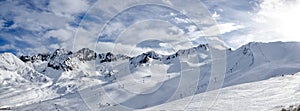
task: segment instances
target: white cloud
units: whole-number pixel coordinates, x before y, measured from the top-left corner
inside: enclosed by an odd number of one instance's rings
[[[175,20],[176,23],[190,23],[190,20],[185,18],[186,19],[176,17]]]
[[[253,34],[249,34],[247,35],[243,35],[231,36],[231,37],[228,41],[227,39],[227,43],[231,45],[231,47],[235,48],[234,49],[239,47],[250,42],[256,41],[255,40],[254,41],[255,37]]]
[[[70,15],[83,12],[87,10],[89,7],[89,5],[87,1],[85,0],[51,0],[49,4],[49,6],[55,13],[63,15],[68,14],[66,15],[70,14]]]
[[[65,29],[60,29],[56,30],[53,30],[49,31],[44,35],[47,37],[52,37],[56,38],[62,42],[66,42],[72,38],[73,36],[73,32],[69,30]]]
[[[1,30],[3,26],[5,21],[4,20],[0,20],[0,28]]]
[[[169,0],[162,0],[163,2],[169,5],[173,6],[172,2]]]
[[[1,14],[6,14],[2,16],[11,17],[13,17],[12,21],[13,20],[15,24],[14,28],[16,27],[20,27],[25,29],[27,30],[36,31],[40,31],[46,28],[46,29],[51,28],[51,29],[55,28],[59,28],[64,27],[66,23],[73,20],[73,18],[62,17],[52,13],[47,12],[33,11],[32,10],[27,8],[19,3],[16,1],[10,1],[12,2],[7,2],[2,6],[6,8],[2,8],[0,11]]]
[[[154,20],[149,20],[151,21],[145,21],[135,24],[128,28],[122,33],[120,35],[117,39],[116,43],[128,44],[135,45],[146,40],[157,40],[162,41],[166,43],[172,44],[177,51],[180,46],[180,48],[184,47],[189,49],[190,45],[183,44],[186,42],[191,42],[182,29],[179,28],[167,22]]]
[[[36,52],[41,53],[51,53],[53,52],[49,51],[48,47],[35,47],[33,48],[25,48],[22,50],[18,50],[20,51],[16,54],[19,55],[34,55],[38,53]]]
[[[59,17],[50,13],[45,13],[29,12],[25,12],[19,11],[20,15],[16,17],[15,17],[14,21],[17,26],[29,30],[36,31],[40,31],[44,29],[45,28],[60,28],[64,27],[64,25],[71,19],[67,18]]]
[[[135,47],[135,45],[123,44],[119,43],[105,42],[99,42],[97,43],[97,47],[96,51],[99,52],[112,52],[116,54],[122,54],[130,56],[136,56],[144,52],[150,51],[152,49],[146,49]]]
[[[48,47],[54,49],[59,49],[61,47],[57,44],[52,44]]]
[[[0,50],[4,50],[13,49],[15,48],[15,46],[11,44],[7,44],[0,46]]]
[[[167,27],[166,32],[170,35],[183,36],[184,36],[184,34],[185,32],[181,29],[175,26],[169,26],[171,27]]]
[[[232,47],[237,48],[242,45],[252,41],[261,42],[284,41],[300,41],[300,31],[298,31],[300,24],[300,12],[299,14],[300,6],[300,0],[261,0],[245,1],[233,2],[229,0],[221,0],[223,1],[212,0],[205,3],[213,14],[212,16],[216,18],[220,25],[207,28],[203,31],[206,35],[217,35],[218,33],[223,34],[220,36],[224,37],[225,42]],[[220,32],[216,31],[219,27]]]
[[[248,1],[235,2],[230,0],[210,0],[204,2],[212,12],[211,16],[217,20],[219,24],[211,27],[205,28],[201,31],[198,31],[196,26],[185,27],[188,29],[188,33],[184,33],[184,30],[172,25],[159,22],[154,24],[148,23],[134,25],[122,33],[118,39],[118,44],[127,48],[135,48],[131,46],[147,39],[151,39],[160,40],[164,42],[169,43],[178,49],[191,47],[190,42],[195,41],[204,36],[214,36],[220,34],[223,36],[228,44],[235,47],[253,41],[276,41],[280,40],[285,41],[300,41],[300,31],[298,31],[300,17],[299,15],[300,5],[299,0],[262,0],[258,6],[249,6]],[[75,14],[84,13],[90,6],[87,0],[51,0],[48,7],[43,5],[47,11],[34,11],[25,7],[16,1],[2,2],[0,13],[3,17],[13,16],[11,18],[15,24],[10,28],[22,28],[34,32],[38,32],[31,35],[24,35],[18,36],[14,33],[4,34],[0,34],[10,37],[9,42],[16,43],[13,41],[21,41],[32,44],[35,50],[46,50],[48,46],[50,46],[48,50],[60,47],[76,50],[85,47],[96,49],[96,44],[100,31],[106,20],[115,15],[115,13],[123,9],[125,7],[118,6],[112,7],[104,5],[102,3],[115,1],[101,1],[95,6],[95,10],[91,10],[90,14],[95,18],[99,19],[101,23],[97,24],[93,22],[87,21],[78,28],[79,32],[74,35],[74,28],[69,25],[70,22],[74,22],[76,18]],[[110,26],[106,33],[110,33],[120,29],[126,28],[121,24],[116,23]],[[206,18],[201,18],[201,20],[192,20],[193,21],[204,25],[211,21]],[[50,36],[57,38],[60,43],[46,43]],[[179,18],[176,19],[178,23],[189,23],[191,20]],[[5,45],[0,49],[19,48],[12,45]],[[112,45],[108,43],[102,43],[102,47],[111,47]],[[167,16],[178,16],[174,12]],[[2,26],[4,21],[0,19],[0,26]],[[101,13],[100,9],[107,10]],[[171,1],[168,0],[163,0],[167,3]],[[251,8],[257,8],[252,10]],[[162,44],[164,47],[166,44]]]
[[[219,23],[219,24],[209,27],[205,28],[202,30],[203,34],[203,36],[220,36],[227,33],[237,30],[239,30],[245,28],[244,26],[235,24],[236,23]]]
[[[118,43],[106,42],[98,42],[96,51],[99,52],[113,52],[115,54],[121,54],[131,56],[136,56],[149,51],[155,51],[157,53],[166,55],[170,54],[174,54],[177,50],[173,50],[172,47],[174,47],[173,45],[166,43],[162,43],[158,44],[163,48],[158,49],[148,48],[143,48],[137,47],[134,45]],[[183,49],[182,47],[181,49]]]
[[[92,22],[85,22],[81,25],[88,26],[88,28],[78,27],[76,30],[73,41],[70,41],[70,44],[72,44],[71,50],[76,51],[82,48],[89,48],[93,50],[97,50],[96,47],[96,46],[98,39],[100,31],[100,30],[102,27],[97,24],[96,24]]]
[[[7,29],[12,30],[18,31],[14,33],[9,32],[5,32],[1,33],[1,37],[5,37],[10,45],[10,47],[6,46],[6,48],[2,47],[0,50],[16,50],[20,50],[20,54],[22,53],[27,54],[39,52],[44,51],[44,52],[51,51],[57,48],[63,48],[72,49],[73,41],[74,27],[70,26],[70,23],[76,22],[78,21],[74,21],[76,18],[76,14],[86,11],[89,6],[88,1],[82,0],[51,0],[48,6],[44,4],[44,1],[34,2],[36,1],[7,1],[1,3],[0,18],[4,18],[8,20],[11,20],[15,23]],[[49,41],[49,37],[53,37],[58,40]],[[1,19],[0,27],[1,29],[4,21]],[[36,8],[41,8],[41,10],[35,10]],[[27,6],[28,2],[29,4],[34,6]],[[28,44],[27,47],[24,45]],[[84,45],[81,46],[84,47]]]
[[[220,23],[222,24],[218,24],[217,26],[219,29],[221,34],[223,34],[237,30],[244,28],[246,28],[244,26],[235,24],[236,23]]]
[[[300,12],[299,14],[300,6],[300,1],[298,0],[264,0],[260,5],[261,10],[257,13],[257,15],[254,19],[254,21],[258,22],[260,26],[261,24],[260,30],[264,30],[263,34],[264,33],[272,34],[273,36],[274,36],[273,40],[290,41],[300,41],[300,31],[298,30],[300,25]],[[273,35],[274,34],[278,34],[277,35]]]

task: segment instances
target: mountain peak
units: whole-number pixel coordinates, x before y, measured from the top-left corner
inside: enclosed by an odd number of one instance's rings
[[[7,52],[3,53],[1,53],[0,56],[3,57],[16,56],[14,54]]]
[[[11,53],[2,53],[4,54],[0,54],[0,69],[9,70],[13,71],[18,69],[19,67],[24,66],[24,63],[13,54]]]
[[[77,50],[76,56],[80,59],[78,60],[84,61],[88,61],[95,60],[97,56],[96,52],[88,48],[84,48],[80,49],[78,52]]]

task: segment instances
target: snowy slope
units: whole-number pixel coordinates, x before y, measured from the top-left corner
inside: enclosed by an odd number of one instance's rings
[[[143,109],[148,111],[161,110],[200,110],[207,111],[205,110],[214,111],[279,111],[283,108],[285,108],[291,105],[299,104],[300,96],[300,73],[293,75],[286,75],[283,77],[280,76],[261,81],[249,83],[242,84],[221,89],[207,92],[188,97],[168,103],[150,108]]]
[[[10,101],[10,104],[0,104],[0,107],[11,107],[19,110],[23,109],[32,110],[36,108],[42,110],[44,104],[49,104],[45,110],[53,110],[53,108],[64,108],[71,109],[82,108],[104,110],[116,110],[125,106],[130,109],[141,109],[158,105],[169,102],[196,94],[205,92],[210,90],[209,85],[213,85],[217,83],[221,83],[221,87],[226,87],[251,82],[259,81],[283,74],[292,74],[300,71],[300,52],[295,51],[299,48],[300,43],[292,42],[282,43],[284,42],[274,42],[272,43],[249,43],[236,50],[227,50],[226,72],[224,77],[211,77],[211,71],[212,63],[210,53],[210,46],[206,44],[202,44],[197,47],[180,50],[173,54],[167,55],[160,54],[154,51],[146,52],[134,57],[129,57],[124,55],[109,53],[98,53],[86,48],[73,52],[62,49],[57,50],[48,56],[38,56],[23,58],[24,63],[12,55],[15,58],[24,66],[48,78],[50,83],[40,89],[47,93],[40,97],[44,98],[40,102],[38,98],[28,103],[24,104],[19,102]],[[3,68],[5,72],[0,76],[4,78],[13,71]],[[15,64],[5,64],[3,66],[11,66],[15,67],[20,66]],[[7,98],[8,99],[15,97],[20,98],[14,95]],[[37,103],[26,106],[23,106],[31,103]],[[0,96],[5,94],[0,92]],[[21,100],[26,101],[26,97]],[[68,106],[72,103],[72,107]],[[3,58],[8,58],[4,55]]]
[[[225,79],[225,83],[224,86],[228,86],[232,85],[246,82],[250,82],[259,80],[268,79],[268,78],[282,74],[290,74],[295,73],[300,71],[300,52],[296,50],[300,49],[300,44],[296,42],[273,42],[271,43],[249,43],[234,51],[229,51],[227,54],[227,71]]]
[[[33,102],[45,99],[48,97],[43,95],[47,93],[46,92],[43,88],[52,84],[52,82],[49,77],[46,76],[36,71],[30,67],[28,66],[15,56],[13,54],[9,53],[4,53],[0,55],[0,91],[0,107],[4,107],[14,105],[12,106],[17,106],[25,104],[29,104]]]
[[[283,108],[289,107],[290,105],[294,105],[299,104],[300,94],[300,84],[299,86],[300,78],[300,73],[293,75],[286,75],[283,77],[274,77],[266,80],[255,82],[242,84],[221,89],[207,92],[177,100],[172,102],[149,108],[143,110],[151,111],[162,110],[197,110],[224,111],[256,111],[254,110],[263,111],[279,111]],[[75,93],[52,100],[39,103],[20,108],[19,110],[84,110],[110,110],[102,108],[108,107],[106,103],[101,104],[101,97],[105,95],[101,93],[86,92],[92,96],[94,101],[99,100],[93,106],[87,103],[89,98],[82,98],[82,94]],[[116,109],[121,106],[117,105],[111,104],[111,108]],[[92,87],[88,89],[90,90],[96,87]],[[100,98],[94,98],[99,96]]]
[[[26,82],[41,83],[47,83],[49,80],[49,78],[37,72],[33,69],[29,67],[19,59],[17,57],[10,53],[4,53],[0,55],[0,69],[1,71],[5,71],[13,73],[16,73],[13,75],[9,75],[12,76],[16,76],[14,77],[6,78],[1,78],[3,79],[2,82],[9,83],[10,80],[8,79],[15,79],[15,82],[11,82],[13,83],[17,82],[18,83]],[[0,77],[7,76],[9,76],[3,73],[3,76],[0,76]],[[16,77],[17,76],[21,76],[20,77]],[[21,80],[24,79],[24,81]]]

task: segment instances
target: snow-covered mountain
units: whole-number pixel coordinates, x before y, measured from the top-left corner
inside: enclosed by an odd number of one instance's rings
[[[1,102],[0,100],[1,107],[12,106],[17,106],[29,103],[38,101],[47,97],[48,94],[44,96],[43,95],[44,91],[43,91],[39,89],[44,88],[52,84],[52,82],[50,78],[39,72],[34,69],[23,62],[18,58],[14,55],[10,53],[4,53],[0,55],[0,94]],[[26,96],[26,95],[30,95],[31,96]]]
[[[115,110],[123,105],[130,108],[139,109],[150,107],[208,91],[209,87],[212,83],[212,78],[214,83],[218,83],[222,82],[222,87],[226,87],[239,84],[263,80],[284,74],[292,74],[300,71],[300,52],[296,51],[300,48],[300,43],[294,42],[282,42],[262,43],[252,42],[241,47],[235,50],[226,49],[226,72],[224,78],[220,77],[211,77],[212,57],[211,59],[210,45],[204,44],[188,49],[178,50],[175,54],[166,55],[160,54],[154,51],[146,52],[134,57],[120,54],[114,54],[110,52],[104,53],[99,53],[87,48],[74,52],[63,49],[57,49],[51,54],[39,54],[31,56],[21,56],[20,59],[12,54],[8,53],[1,54],[0,69],[0,99],[9,101],[7,102],[0,102],[0,108],[9,108],[21,110],[32,110],[42,108],[41,104],[47,103],[51,103],[47,110],[52,110],[59,107],[62,108],[66,107],[68,111],[77,108]],[[82,101],[85,105],[79,105]],[[7,93],[12,91],[16,93]],[[27,95],[34,95],[29,97]],[[51,105],[55,104],[53,108]],[[72,104],[72,106],[65,106]],[[185,78],[183,82],[182,78]]]

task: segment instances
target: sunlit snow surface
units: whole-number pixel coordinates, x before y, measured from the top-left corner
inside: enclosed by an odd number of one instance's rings
[[[299,68],[300,65],[299,58],[300,53],[294,50],[299,48],[299,43],[293,42],[286,43],[282,42],[275,42],[271,43],[249,43],[234,51],[227,51],[227,69],[222,87],[226,87],[212,91],[208,87],[223,81],[219,78],[211,78],[210,69],[211,65],[210,56],[205,56],[200,63],[193,61],[193,51],[188,49],[182,52],[180,57],[170,60],[162,59],[162,61],[151,59],[146,63],[135,67],[131,66],[129,60],[119,60],[114,62],[98,64],[98,70],[93,69],[94,62],[90,61],[82,62],[73,57],[72,61],[76,67],[74,70],[65,72],[60,70],[56,71],[50,67],[46,68],[46,75],[53,74],[58,75],[49,77],[36,71],[33,67],[38,66],[42,67],[45,63],[24,63],[12,54],[8,53],[1,54],[0,75],[1,84],[0,95],[0,106],[2,109],[9,108],[16,110],[117,110],[128,110],[141,109],[158,110],[160,109],[175,110],[187,108],[187,110],[197,110],[201,109],[208,110],[260,110],[270,110],[296,104],[299,99],[299,74],[290,75],[300,71]],[[103,78],[103,76],[109,70],[113,70],[115,79]],[[208,55],[208,51],[201,48],[196,51],[204,55]],[[201,73],[198,79],[193,78],[195,74],[200,71]],[[181,80],[184,75],[185,79]],[[96,62],[100,62],[97,58]],[[285,76],[281,77],[283,73]]]
[[[300,94],[299,89],[300,91],[300,73],[292,75],[285,75],[284,77],[278,76],[280,77],[274,77],[263,81],[247,83],[220,89],[217,91],[212,91],[203,93],[182,99],[178,100],[151,108],[145,109],[150,111],[157,110],[198,110],[221,111],[279,111],[283,108],[285,108],[291,105],[299,104]],[[204,98],[208,96],[212,98]],[[184,104],[188,102],[191,104]]]

